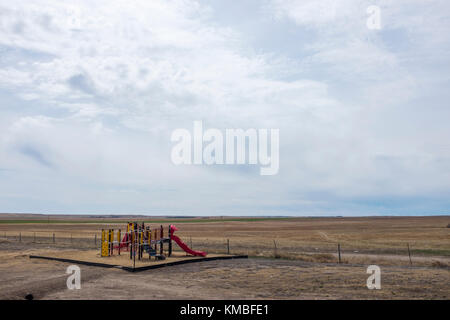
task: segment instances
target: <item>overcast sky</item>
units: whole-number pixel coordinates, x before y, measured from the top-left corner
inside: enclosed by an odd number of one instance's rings
[[[166,1],[72,1],[0,1],[0,212],[186,215],[413,215],[448,214],[450,210],[450,2],[418,0],[352,0]],[[276,128],[280,130],[280,169],[276,176],[260,176],[258,165],[175,166],[170,159],[172,131],[177,128],[192,130],[193,120],[202,120],[204,128]],[[366,24],[370,4],[380,7],[381,30],[369,29]]]

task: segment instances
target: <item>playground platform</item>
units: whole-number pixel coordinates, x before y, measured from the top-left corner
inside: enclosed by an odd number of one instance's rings
[[[151,259],[145,258],[141,260],[135,259],[137,260],[130,259],[130,253],[126,251],[120,253],[122,254],[108,257],[101,257],[98,250],[88,250],[84,251],[74,250],[67,250],[45,255],[45,256],[30,255],[30,259],[43,259],[62,262],[107,268],[116,268],[131,272],[135,272],[183,264],[215,260],[236,259],[249,258],[245,255],[210,254],[206,257],[186,255],[184,252],[173,252],[171,256],[164,259],[166,260],[155,260],[154,256]]]

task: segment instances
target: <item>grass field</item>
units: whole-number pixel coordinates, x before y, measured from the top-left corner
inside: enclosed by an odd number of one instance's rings
[[[232,253],[271,257],[276,254],[285,258],[296,259],[308,258],[304,255],[320,254],[321,259],[336,252],[338,242],[347,257],[357,254],[397,255],[404,256],[408,254],[408,245],[413,256],[425,257],[433,256],[450,257],[450,230],[447,226],[450,220],[448,216],[436,217],[386,217],[364,218],[291,218],[273,219],[269,218],[253,219],[240,218],[230,219],[173,219],[141,220],[153,226],[174,224],[180,229],[177,234],[195,247],[222,254],[227,248],[226,244],[229,239]],[[15,239],[20,235],[24,241],[42,240],[51,241],[54,233],[56,238],[56,243],[77,242],[93,247],[95,238],[99,239],[102,228],[126,229],[123,220],[105,220],[100,223],[97,219],[69,220],[58,219],[46,224],[43,220],[31,224],[29,219],[20,224],[16,218],[7,224],[5,218],[0,226],[0,236]]]
[[[221,218],[217,219],[187,218],[168,219],[160,218],[151,219],[146,217],[136,221],[146,221],[155,227],[161,224],[175,224],[179,229],[176,234],[195,249],[204,250],[211,254],[227,254],[227,239],[232,254],[246,254],[250,256],[249,262],[236,262],[237,279],[247,275],[248,295],[258,286],[258,277],[251,276],[251,270],[262,276],[260,280],[270,282],[265,293],[262,287],[257,287],[262,297],[302,299],[307,297],[326,298],[425,298],[448,298],[450,278],[450,239],[449,216],[431,217],[366,217],[344,218],[283,218],[279,219],[261,218]],[[59,218],[49,222],[44,219],[34,222],[28,217],[22,221],[16,217],[8,220],[1,216],[0,231],[0,267],[14,279],[14,271],[10,267],[21,261],[21,271],[16,276],[23,278],[27,268],[54,269],[51,262],[30,262],[26,255],[57,252],[63,250],[80,250],[80,256],[93,249],[98,249],[101,229],[106,228],[125,229],[124,219],[73,218]],[[191,279],[202,279],[207,269],[207,278],[216,283],[219,278],[226,282],[218,285],[217,298],[246,298],[243,290],[237,290],[242,295],[237,297],[231,294],[238,284],[224,274],[220,274],[219,270],[233,270],[233,262],[210,262],[211,270],[206,262],[198,267],[198,275],[195,266],[189,266],[190,274],[185,276]],[[368,294],[364,288],[366,276],[365,269],[369,264],[376,264],[389,271],[391,283],[398,295],[376,293]],[[344,284],[341,291],[331,292],[340,285],[338,280],[332,285],[324,285],[326,279],[339,279],[345,276],[350,283],[361,280],[361,288],[352,293]],[[296,275],[299,269],[308,271],[309,276],[301,280],[303,290],[295,291],[287,281]],[[42,297],[77,298],[62,292],[56,293],[53,289],[42,293]],[[177,298],[175,286],[172,293],[162,294],[160,298]],[[15,297],[22,289],[12,291],[4,297]],[[341,264],[337,264],[338,260],[337,249],[339,243],[341,248]],[[99,278],[113,278],[109,270]],[[409,282],[404,282],[405,272],[410,274]],[[43,271],[42,281],[51,275]],[[180,275],[172,274],[170,279],[179,279]],[[90,290],[95,291],[95,286],[89,281]],[[402,283],[395,284],[395,278],[402,279]],[[193,287],[207,285],[201,281]],[[56,263],[57,268],[63,268],[64,264]],[[119,290],[125,290],[118,280]],[[179,287],[180,292],[185,292],[185,287]],[[0,286],[6,286],[5,282],[0,280]],[[161,280],[163,273],[157,272]],[[265,272],[261,273],[259,265]],[[88,271],[94,274],[98,271]]]
[[[116,219],[114,220],[102,219],[103,220],[89,219],[69,220],[63,219],[0,219],[0,224],[63,224],[118,224],[120,223],[124,224],[130,220],[122,219]],[[162,220],[154,219],[139,219],[140,222],[158,224],[172,224],[181,222],[184,223],[203,223],[226,222],[248,222],[269,221],[286,220],[290,218],[229,218],[217,219],[219,218],[198,219],[192,218],[194,219],[160,219]]]

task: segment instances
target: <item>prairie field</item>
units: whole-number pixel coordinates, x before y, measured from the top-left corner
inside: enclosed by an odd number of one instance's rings
[[[134,217],[133,221],[144,221],[152,226],[175,224],[179,230],[175,233],[189,246],[212,254],[246,254],[250,259],[223,261],[200,262],[182,266],[174,266],[132,274],[117,270],[83,266],[83,290],[69,291],[65,286],[67,263],[32,259],[28,255],[42,255],[70,250],[81,257],[99,248],[102,228],[126,229],[126,219],[61,217],[49,219],[10,217],[0,216],[0,272],[1,299],[22,299],[25,292],[34,290],[36,298],[43,299],[193,299],[197,298],[230,299],[394,299],[398,298],[427,299],[448,299],[450,295],[450,216],[420,217],[290,218],[160,218]],[[382,290],[368,290],[366,286],[367,266],[374,264],[380,266],[384,280]],[[162,291],[155,290],[159,284],[169,279],[171,284]],[[181,250],[174,245],[176,252]],[[134,283],[136,290],[130,288]]]

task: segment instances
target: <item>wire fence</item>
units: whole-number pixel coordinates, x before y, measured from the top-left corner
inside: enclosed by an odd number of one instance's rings
[[[11,241],[25,244],[36,245],[50,245],[56,247],[63,247],[85,249],[91,249],[100,248],[101,234],[83,234],[69,233],[47,232],[4,232],[0,234],[0,239],[10,242]]]
[[[278,239],[269,239],[265,241],[253,242],[249,239],[239,240],[226,238],[222,239],[214,238],[215,239],[194,238],[187,236],[182,239],[191,249],[205,251],[209,253],[224,254],[245,254],[251,257],[262,257],[283,259],[300,260],[312,262],[347,263],[353,263],[373,261],[373,262],[389,260],[389,255],[395,255],[400,264],[413,265],[420,265],[423,257],[414,257],[414,250],[410,243],[406,243],[404,248],[392,248],[388,250],[349,247],[345,244],[325,242],[317,245],[297,245]],[[22,232],[17,231],[13,232],[4,231],[0,236],[3,241],[18,243],[32,247],[39,247],[39,246],[85,250],[101,248],[101,233],[86,233],[52,232],[44,231],[32,232],[28,231]],[[177,252],[185,252],[176,245],[172,245],[172,251]],[[116,246],[119,241],[115,241]]]

